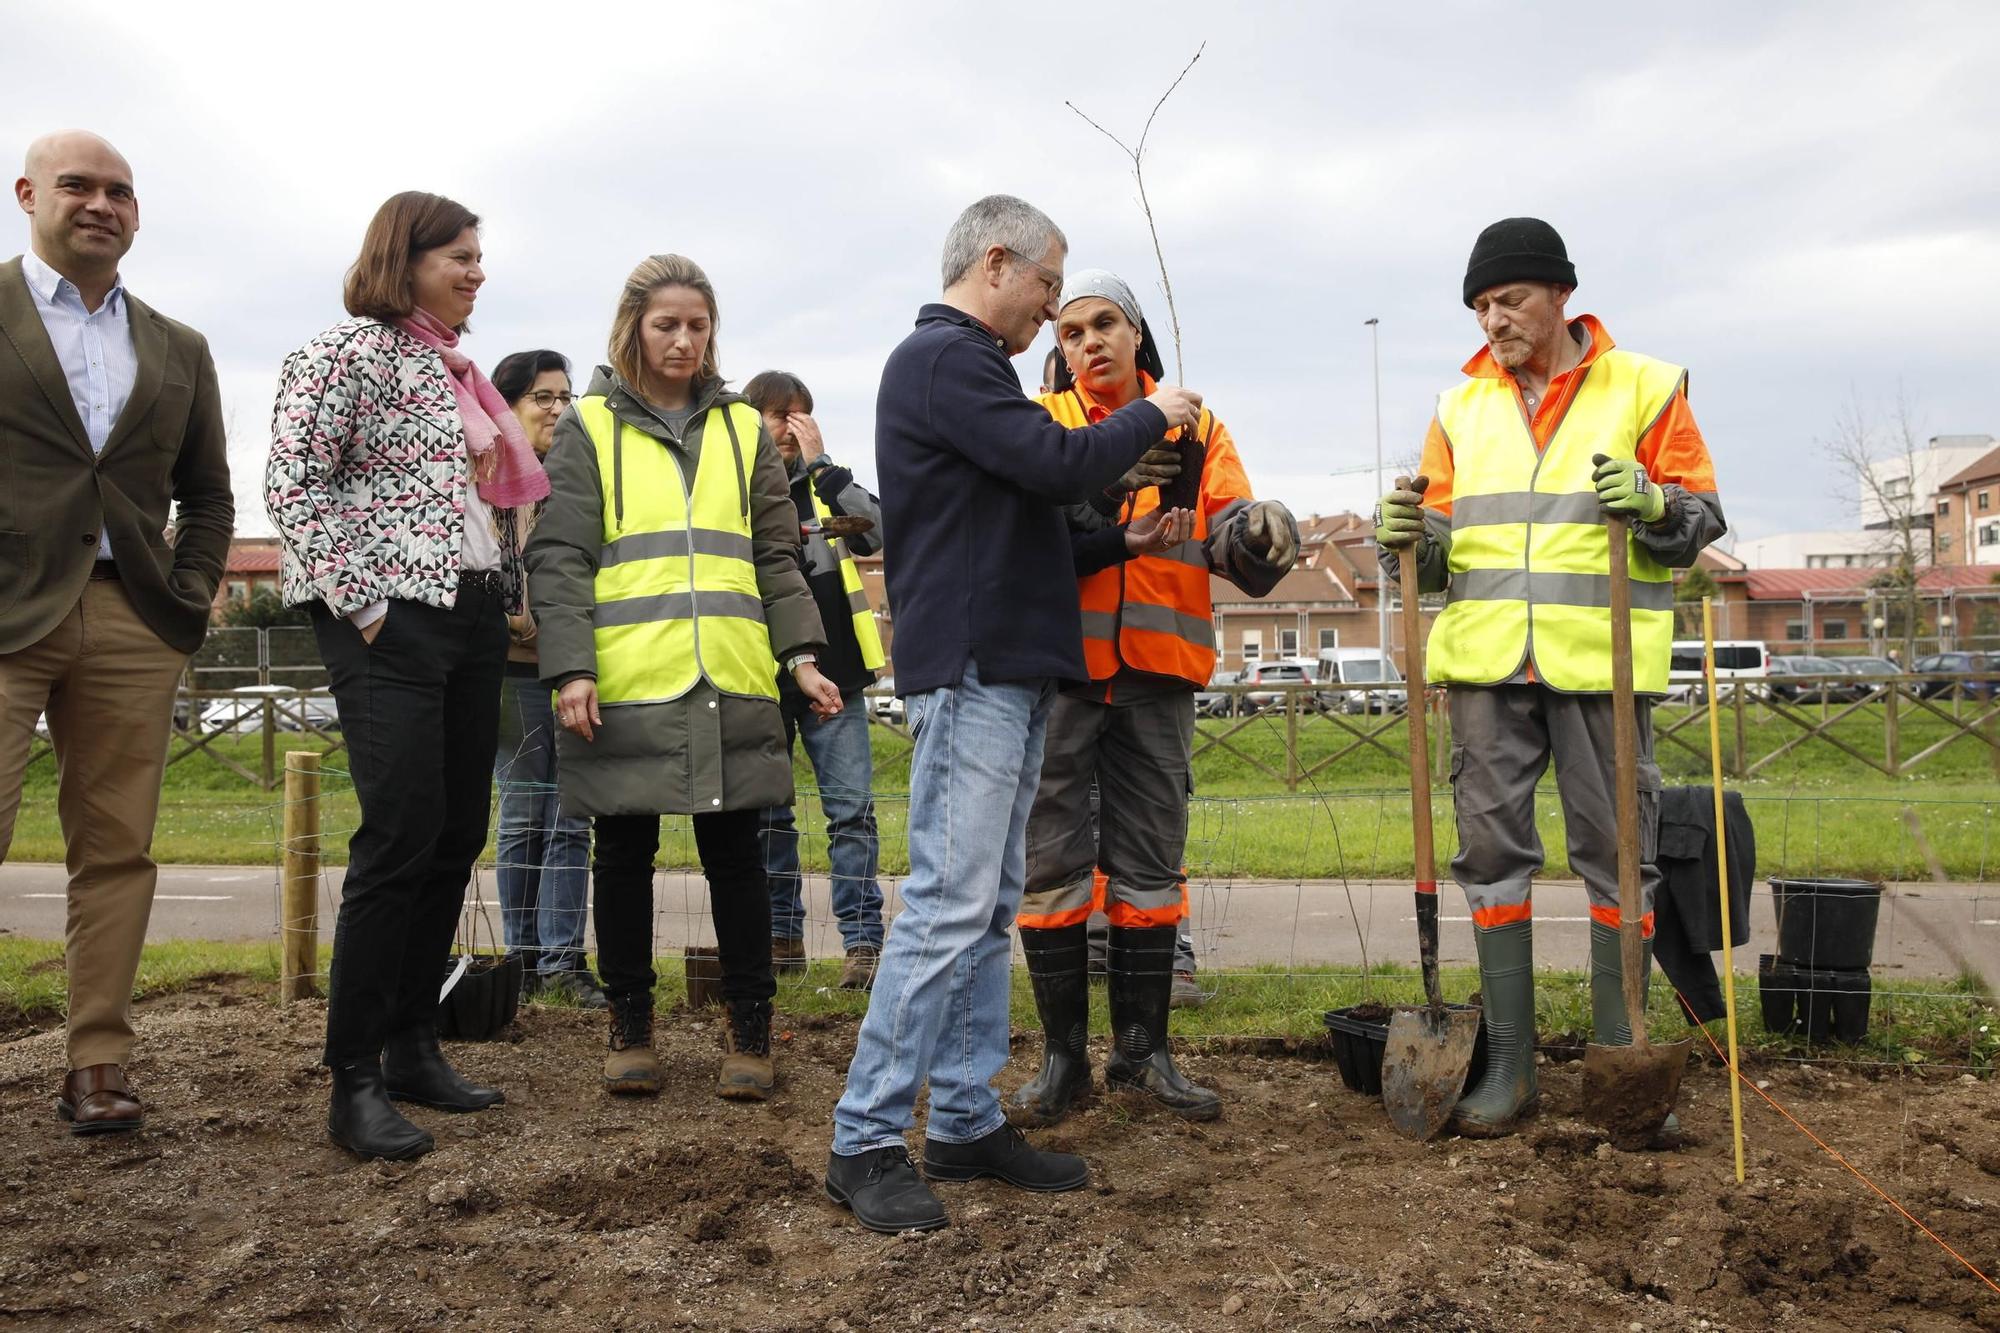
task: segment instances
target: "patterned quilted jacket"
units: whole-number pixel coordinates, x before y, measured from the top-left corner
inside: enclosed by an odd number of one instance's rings
[[[468,466],[463,427],[443,361],[435,350],[401,330],[371,318],[356,318],[337,324],[286,358],[273,413],[272,442],[266,468],[266,507],[283,544],[283,599],[292,606],[321,599],[334,614],[346,616],[379,600],[408,600],[450,609],[456,602]],[[511,510],[498,510],[507,607],[518,612],[523,577]]]

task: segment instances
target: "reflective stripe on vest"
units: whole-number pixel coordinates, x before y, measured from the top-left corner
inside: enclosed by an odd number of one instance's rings
[[[691,489],[682,470],[681,455],[657,437],[623,423],[600,395],[576,399],[576,409],[596,451],[602,490],[603,525],[593,614],[598,700],[605,706],[666,701],[682,697],[703,678],[723,693],[776,699],[776,671],[756,579],[749,511],[749,484],[755,456],[743,450],[746,436],[753,451],[760,423],[755,409],[740,403],[710,408],[704,420],[700,455]]]
[[[1685,380],[1683,369],[1615,347],[1595,358],[1546,448],[1539,450],[1512,387],[1505,378],[1471,378],[1440,396],[1437,420],[1451,445],[1454,466],[1449,601],[1430,632],[1426,653],[1428,675],[1433,681],[1493,684],[1508,680],[1529,660],[1538,681],[1568,692],[1607,692],[1611,687],[1609,552],[1604,516],[1592,480],[1594,454],[1629,460]],[[1629,541],[1634,686],[1639,692],[1665,693],[1674,620],[1672,572],[1635,540]]]
[[[871,671],[880,669],[884,665],[886,657],[872,610],[868,602],[858,570],[844,540],[839,538],[825,538],[838,561],[844,591],[855,637],[859,646],[864,666]],[[816,515],[823,520],[833,516],[809,480],[808,488]]]
[[[1205,487],[1192,536],[1169,550],[1123,561],[1078,580],[1086,665],[1092,680],[1109,680],[1122,666],[1206,685],[1212,674],[1216,653],[1206,540],[1209,534],[1208,496]],[[1055,419],[1067,427],[1080,428],[1092,424],[1079,394],[1071,392],[1041,400]],[[1159,508],[1160,489],[1149,486],[1129,496],[1121,521],[1128,522]],[[1214,437],[1214,418],[1204,408],[1195,428],[1203,441]]]

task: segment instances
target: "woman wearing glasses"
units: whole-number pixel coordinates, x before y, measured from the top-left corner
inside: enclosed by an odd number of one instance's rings
[[[553,492],[527,550],[543,681],[556,691],[563,809],[596,817],[594,905],[599,964],[612,1011],[604,1085],[615,1093],[657,1093],[662,1075],[652,1048],[654,867],[662,813],[688,815],[709,894],[727,1006],[718,1096],[761,1101],[774,1086],[770,1033],[773,981],[770,903],[760,837],[763,808],[793,801],[792,776],[775,678],[783,665],[820,717],[840,712],[841,692],[815,666],[826,637],[800,562],[800,527],[784,464],[756,409],[725,387],[718,367],[716,293],[701,268],[682,256],[658,255],[643,261],[627,279],[614,313],[606,365],[559,423],[548,463]]]
[[[559,812],[554,717],[549,690],[538,682],[536,631],[531,609],[509,616],[509,642],[495,773],[500,792],[496,877],[507,947],[524,958],[523,996],[564,997],[586,1009],[604,1009],[605,997],[585,963],[583,941],[588,898],[589,820]],[[545,457],[554,439],[555,425],[572,401],[569,361],[557,352],[542,349],[512,353],[495,366],[491,379],[518,419],[538,457]],[[521,539],[525,543],[543,506],[522,512]]]

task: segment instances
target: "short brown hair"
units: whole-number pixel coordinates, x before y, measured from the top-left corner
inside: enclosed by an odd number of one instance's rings
[[[702,379],[720,378],[718,340],[720,319],[716,294],[704,271],[692,260],[677,254],[650,255],[631,271],[619,296],[608,341],[608,356],[613,369],[626,383],[636,389],[641,382],[640,325],[653,292],[670,286],[685,286],[703,295],[711,321],[709,339],[698,374]]]
[[[785,412],[795,410],[810,414],[814,409],[813,399],[809,389],[798,376],[783,370],[766,370],[752,377],[741,390],[743,398],[761,413],[769,411]]]
[[[449,244],[466,229],[479,227],[480,218],[462,205],[444,196],[409,190],[391,197],[380,206],[367,227],[359,257],[345,274],[342,302],[350,315],[390,322],[409,316],[415,308],[412,284],[412,263],[419,254]]]

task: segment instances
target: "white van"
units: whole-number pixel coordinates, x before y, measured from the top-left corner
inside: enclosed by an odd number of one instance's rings
[[[1331,684],[1374,684],[1403,680],[1392,659],[1385,658],[1379,649],[1371,647],[1324,648],[1318,653],[1316,679]],[[1318,694],[1322,707],[1352,714],[1402,711],[1407,705],[1406,690],[1324,690]]]
[[[1699,698],[1704,679],[1704,643],[1698,639],[1672,642],[1667,699],[1677,702],[1687,702]],[[1766,676],[1769,656],[1766,646],[1762,641],[1718,641],[1715,645],[1715,675],[1718,682],[1731,679],[1761,679]]]

